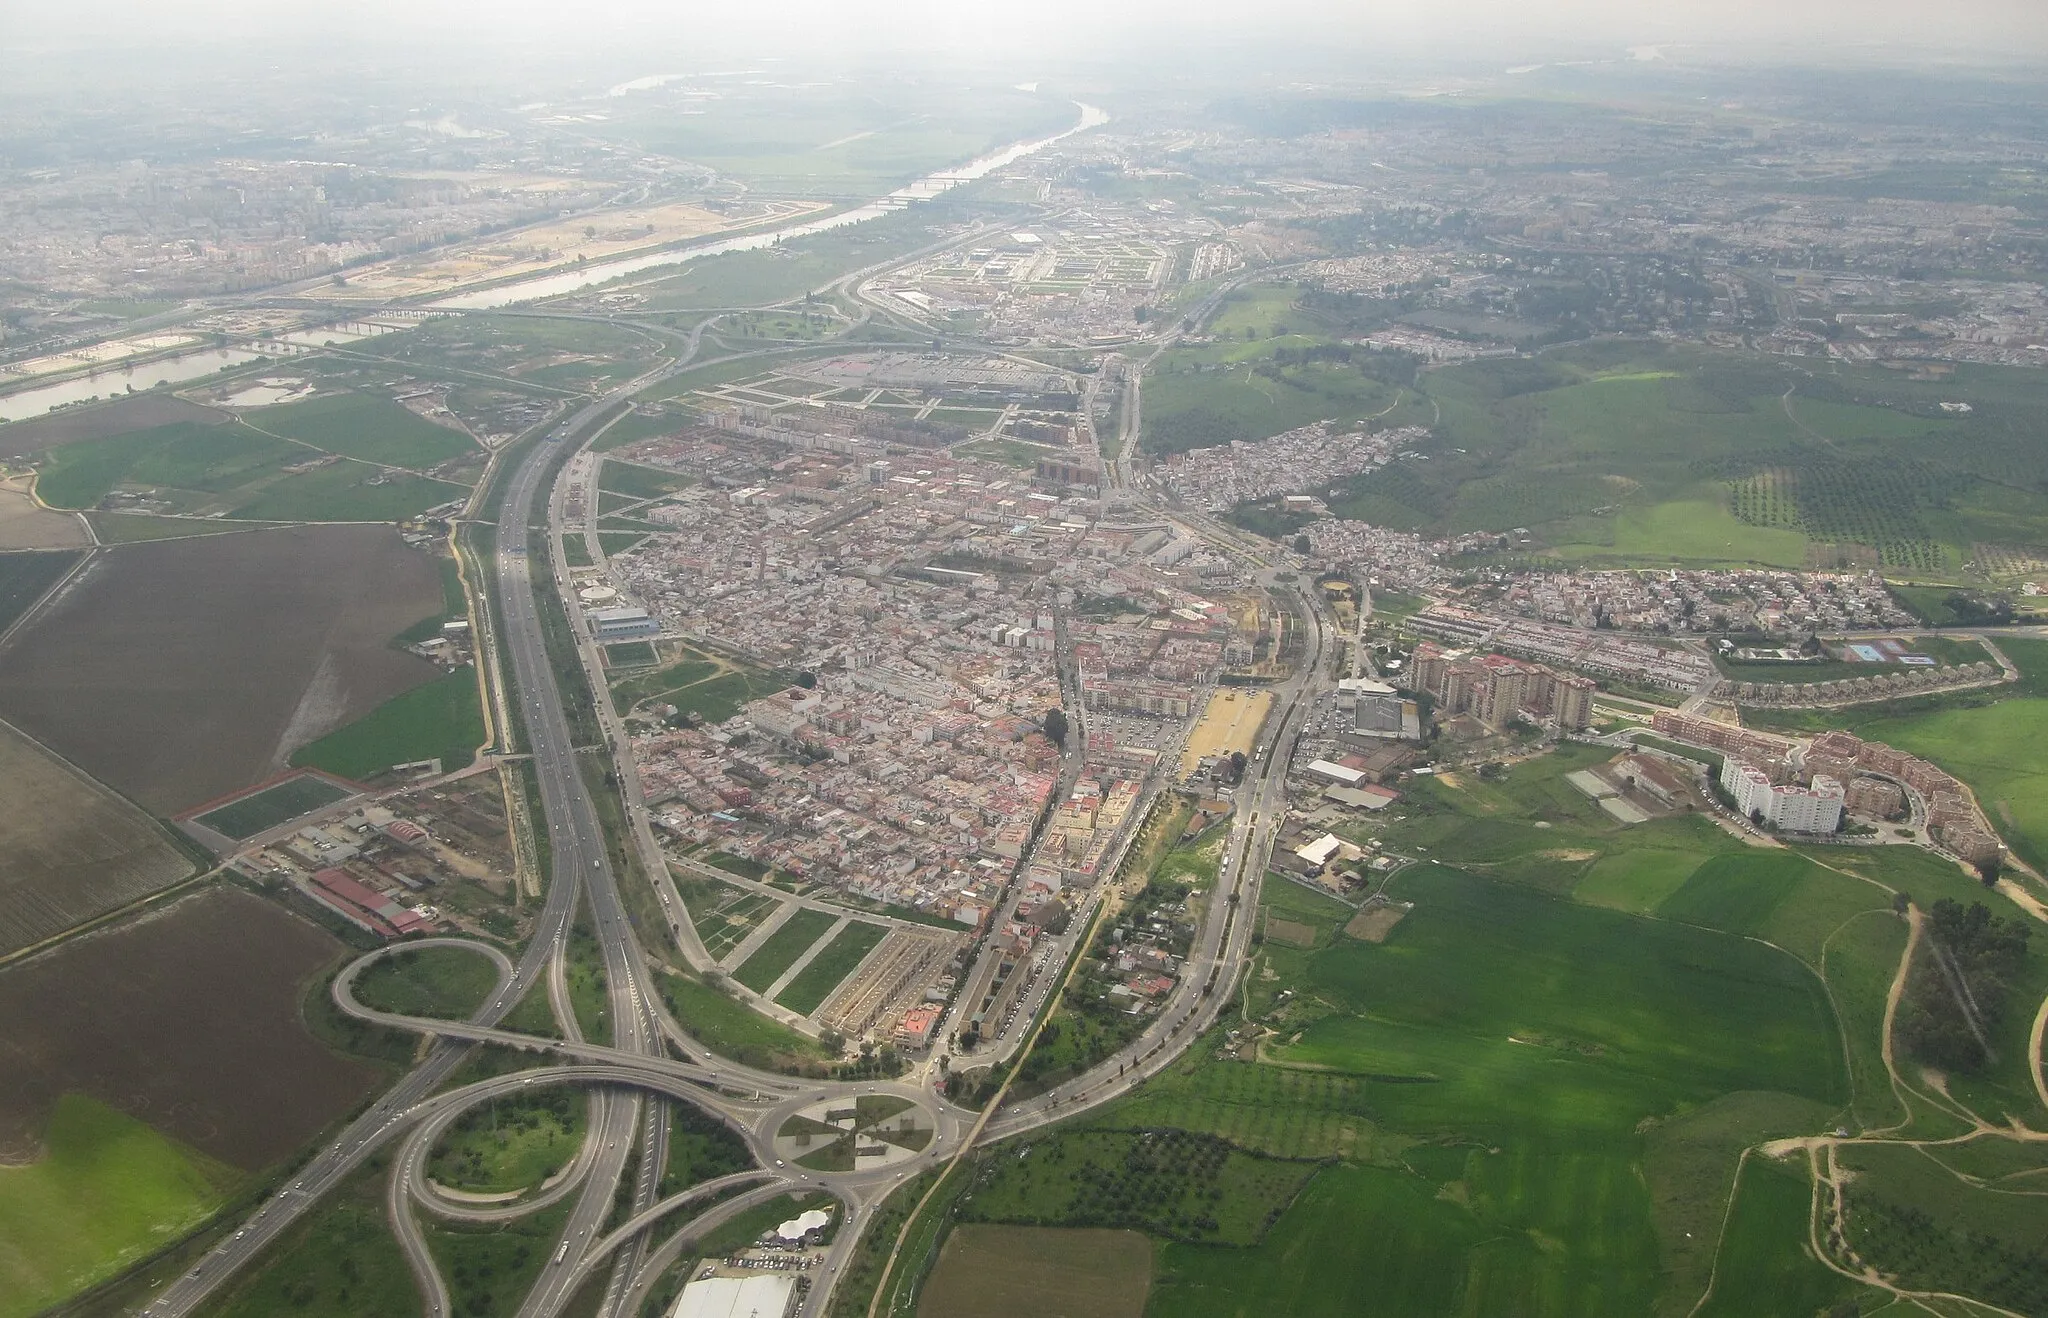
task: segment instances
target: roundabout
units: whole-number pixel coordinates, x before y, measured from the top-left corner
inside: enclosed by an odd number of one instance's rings
[[[329,992],[338,1010],[354,1019],[428,1036],[489,1044],[534,1053],[538,1064],[432,1094],[389,1118],[377,1135],[400,1140],[387,1204],[395,1232],[428,1299],[428,1315],[452,1313],[444,1282],[412,1209],[451,1223],[511,1222],[548,1208],[585,1189],[613,1142],[603,1132],[633,1125],[644,1105],[686,1102],[724,1125],[745,1147],[755,1166],[690,1186],[653,1202],[607,1233],[564,1244],[558,1263],[557,1292],[571,1295],[594,1271],[667,1220],[696,1208],[667,1238],[646,1248],[621,1283],[621,1296],[644,1297],[702,1236],[739,1214],[793,1192],[824,1192],[838,1199],[849,1222],[919,1162],[953,1153],[966,1133],[960,1114],[911,1085],[882,1082],[805,1082],[716,1060],[664,1015],[661,1033],[693,1060],[625,1051],[577,1039],[555,1039],[476,1023],[378,1010],[356,997],[357,981],[383,960],[431,949],[462,950],[488,959],[498,973],[485,1010],[500,1017],[513,1003],[517,969],[503,950],[466,938],[433,938],[389,945],[356,958],[337,973]],[[488,1112],[549,1112],[565,1137],[576,1125],[554,1096],[564,1088],[582,1091],[589,1106],[572,1159],[521,1185],[449,1186],[429,1174],[438,1167],[476,1165],[451,1154],[451,1136],[476,1133]]]

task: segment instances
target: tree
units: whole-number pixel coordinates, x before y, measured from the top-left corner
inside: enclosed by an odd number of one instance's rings
[[[1293,545],[1295,552],[1304,556],[1312,553],[1312,543],[1309,536],[1305,534],[1299,534],[1294,538]]]
[[[2002,857],[1994,856],[1978,863],[1976,869],[1983,884],[1987,887],[1995,886],[2002,872],[2003,864]]]
[[[1229,758],[1229,770],[1231,781],[1235,783],[1241,781],[1247,763],[1245,754],[1241,750],[1232,752]]]
[[[1892,908],[1895,914],[1902,916],[1906,915],[1911,906],[1910,894],[1900,891],[1894,894],[1892,901]]]
[[[1062,709],[1054,708],[1045,714],[1042,724],[1044,734],[1058,746],[1064,749],[1069,729],[1067,717]]]
[[[801,672],[797,675],[796,684],[800,687],[807,690],[815,688],[817,681],[817,675],[813,672],[807,670]]]

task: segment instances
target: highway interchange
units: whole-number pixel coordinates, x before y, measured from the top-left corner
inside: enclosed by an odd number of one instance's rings
[[[736,1213],[784,1194],[821,1190],[840,1199],[845,1216],[822,1263],[809,1270],[804,1315],[821,1314],[877,1204],[902,1182],[979,1142],[1003,1138],[1115,1099],[1181,1054],[1224,1010],[1246,958],[1261,881],[1285,805],[1285,773],[1294,740],[1332,652],[1326,618],[1309,590],[1269,568],[1230,528],[1183,510],[1172,514],[1193,532],[1248,561],[1269,588],[1294,595],[1305,650],[1282,686],[1261,757],[1243,783],[1218,882],[1177,989],[1159,1017],[1126,1049],[1061,1087],[981,1120],[919,1083],[806,1081],[740,1066],[707,1050],[667,1011],[625,905],[586,768],[596,763],[588,746],[578,746],[548,646],[537,572],[568,581],[559,543],[557,473],[634,394],[696,362],[704,325],[683,334],[668,363],[559,419],[517,461],[506,484],[490,555],[496,609],[481,632],[501,663],[497,708],[514,713],[536,773],[549,860],[545,901],[530,942],[516,961],[491,945],[465,939],[432,940],[469,948],[493,961],[499,984],[472,1019],[458,1022],[377,1013],[353,997],[357,973],[393,948],[371,953],[343,969],[331,989],[338,1008],[359,1019],[433,1038],[424,1060],[352,1121],[244,1221],[140,1311],[147,1318],[190,1315],[373,1155],[392,1159],[385,1202],[429,1318],[451,1315],[451,1300],[416,1213],[469,1221],[504,1220],[573,1198],[561,1235],[519,1311],[521,1318],[552,1318],[597,1276],[605,1276],[601,1315],[632,1315],[692,1241]],[[511,1204],[484,1205],[439,1194],[422,1172],[437,1137],[467,1110],[535,1085],[572,1085],[590,1091],[590,1118],[580,1154],[554,1181]],[[868,1093],[898,1094],[928,1115],[935,1135],[918,1157],[863,1172],[805,1172],[776,1160],[773,1137],[792,1113],[815,1102]],[[753,1149],[758,1170],[657,1200],[667,1156],[668,1104],[690,1102],[726,1121]],[[584,1041],[564,989],[568,943],[580,913],[602,956],[611,1043]],[[655,887],[674,949],[693,967],[708,964],[635,796],[626,793],[627,838]],[[477,1043],[532,1051],[536,1066],[454,1088],[444,1088]],[[564,1039],[541,1038],[501,1027],[511,1008],[536,989],[549,993]],[[598,720],[631,787],[623,735],[587,638],[577,651],[598,695]],[[1134,369],[1120,426],[1127,441],[1114,482],[1127,498],[1137,493],[1129,459],[1138,419]],[[1010,1040],[1020,1040],[1059,976],[1049,970]],[[634,1166],[627,1222],[606,1232],[628,1165]],[[741,1192],[705,1210],[701,1201],[720,1188]],[[536,567],[533,547],[544,543],[549,555]]]

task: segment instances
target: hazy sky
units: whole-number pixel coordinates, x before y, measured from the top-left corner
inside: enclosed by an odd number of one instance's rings
[[[346,3],[254,3],[242,0],[0,0],[0,47],[214,43],[303,39],[339,47],[366,41],[396,46],[423,34],[481,45],[512,41],[541,50],[632,41],[684,50],[761,52],[899,49],[906,53],[1037,58],[1115,50],[1139,55],[1150,47],[1300,46],[1306,50],[1486,59],[1555,54],[1577,46],[1613,52],[1649,44],[1703,43],[1804,53],[1819,61],[1864,57],[1880,46],[1893,61],[1970,52],[2001,60],[2048,58],[2048,0],[691,0],[350,0]]]

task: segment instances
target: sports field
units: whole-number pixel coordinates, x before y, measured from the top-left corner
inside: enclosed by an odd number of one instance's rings
[[[195,818],[194,822],[236,841],[250,837],[347,797],[349,790],[315,774],[296,774],[258,792],[243,796]]]

